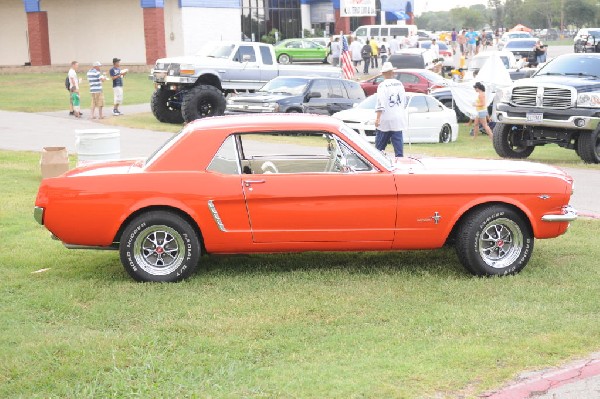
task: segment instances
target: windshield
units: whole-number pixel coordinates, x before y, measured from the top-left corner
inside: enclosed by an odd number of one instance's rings
[[[307,78],[288,78],[284,77],[282,78],[276,78],[270,81],[266,84],[259,90],[260,92],[277,93],[287,93],[297,95],[303,94],[309,81]]]
[[[536,45],[536,40],[520,40],[516,41],[508,41],[505,47],[506,49],[517,48],[532,48]]]
[[[209,57],[214,58],[222,58],[226,59],[230,58],[230,57],[235,46],[233,44],[227,45],[222,45],[211,43],[203,47],[196,55]]]
[[[589,30],[591,31],[587,31],[589,32],[587,33],[595,38],[599,38],[600,36],[600,31],[595,31]]]
[[[429,70],[424,70],[419,72],[419,74],[431,82],[441,85],[446,85],[448,84],[448,80],[444,78],[440,75],[433,72]]]
[[[374,159],[380,164],[390,171],[394,169],[393,163],[380,151],[376,149],[374,145],[368,141],[365,137],[359,134],[349,127],[345,125],[340,127],[340,131],[351,141],[364,150],[368,155]]]
[[[375,94],[368,97],[357,105],[355,108],[360,109],[369,109],[374,110],[376,105],[376,94]]]
[[[570,55],[563,55],[552,60],[542,67],[535,76],[550,75],[570,75],[593,76],[598,76],[600,73],[600,58],[593,56],[578,55],[572,54]]]

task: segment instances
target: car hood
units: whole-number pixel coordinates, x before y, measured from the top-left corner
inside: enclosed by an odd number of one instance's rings
[[[517,86],[521,86],[540,85],[540,84],[572,86],[580,92],[585,92],[600,91],[600,82],[597,78],[582,76],[570,76],[548,75],[535,76],[537,77],[523,79],[519,80]]]
[[[168,66],[170,64],[174,64],[179,65],[184,64],[188,64],[197,66],[200,65],[204,68],[213,66],[217,67],[222,65],[231,64],[232,60],[231,62],[228,58],[220,58],[201,56],[190,56],[185,56],[173,57],[158,59],[155,64],[164,64]]]
[[[253,103],[274,102],[293,97],[297,97],[299,95],[289,94],[281,94],[262,92],[254,92],[256,93],[239,94],[231,97],[228,99],[232,102],[249,102]]]
[[[110,161],[85,164],[69,171],[62,176],[67,177],[79,177],[88,176],[111,175],[118,175],[141,172],[143,167],[145,164],[145,159],[128,159],[126,160]]]

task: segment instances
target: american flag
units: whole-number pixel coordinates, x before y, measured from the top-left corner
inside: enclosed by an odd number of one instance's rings
[[[342,42],[341,61],[341,65],[344,79],[352,79],[355,74],[355,70],[351,60],[350,53],[346,36],[342,34],[341,37]]]

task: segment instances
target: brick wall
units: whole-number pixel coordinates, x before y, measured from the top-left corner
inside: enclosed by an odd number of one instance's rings
[[[144,8],[144,31],[146,54],[146,63],[149,65],[153,65],[157,59],[166,57],[165,31],[164,18],[164,8]]]
[[[44,12],[31,12],[27,13],[28,32],[30,57],[32,66],[51,65],[48,25],[48,19],[47,12],[43,11]]]

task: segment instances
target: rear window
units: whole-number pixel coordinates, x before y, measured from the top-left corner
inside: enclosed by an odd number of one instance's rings
[[[391,56],[390,56],[389,60],[395,68],[399,68],[403,69],[412,68],[425,69],[425,64],[424,60],[422,56],[418,54],[396,54]]]
[[[391,27],[390,30],[390,36],[401,36],[408,37],[408,28]]]
[[[513,48],[532,48],[535,46],[536,42],[535,40],[530,40],[532,41],[510,41],[506,44],[506,48],[508,49]]]

